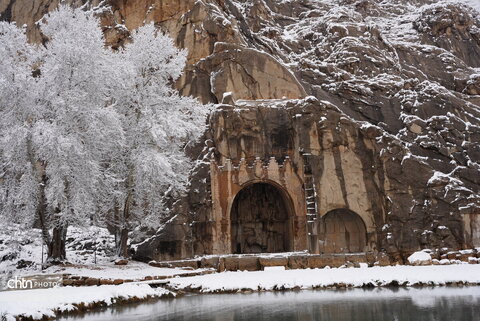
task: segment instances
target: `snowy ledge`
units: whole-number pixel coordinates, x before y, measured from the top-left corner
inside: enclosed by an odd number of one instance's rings
[[[61,314],[80,312],[96,308],[131,302],[137,302],[147,300],[152,298],[171,297],[176,296],[172,292],[162,288],[152,288],[148,284],[132,283],[119,285],[105,285],[93,287],[60,287],[44,289],[9,291],[4,291],[0,292],[0,320],[12,321],[15,320],[41,320],[52,319]]]
[[[229,272],[191,277],[170,279],[169,286],[173,291],[178,290],[205,293],[228,293],[246,291],[265,291],[326,288],[356,287],[400,286],[467,285],[480,285],[480,264],[463,264],[461,265],[435,266],[397,266],[362,268],[346,268],[290,270],[284,270],[276,268],[270,268],[265,271],[243,272]]]

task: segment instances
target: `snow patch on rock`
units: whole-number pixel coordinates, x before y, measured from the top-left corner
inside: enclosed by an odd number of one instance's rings
[[[428,265],[432,263],[432,259],[431,256],[428,251],[424,250],[420,251],[418,251],[414,253],[408,257],[408,262],[412,265]]]

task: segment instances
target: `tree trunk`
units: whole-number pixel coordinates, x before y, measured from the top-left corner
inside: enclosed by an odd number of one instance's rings
[[[127,242],[128,244],[128,234],[129,232],[127,228],[122,228],[119,230],[119,234],[117,237],[117,243],[118,241],[117,250],[117,254],[119,257],[126,258],[129,256]]]
[[[39,187],[38,196],[38,202],[36,211],[36,215],[37,223],[42,231],[42,235],[43,243],[48,245],[51,241],[50,233],[48,228],[47,219],[47,207],[45,194],[46,180],[46,176],[42,174],[41,182]]]
[[[128,258],[128,249],[127,245],[128,241],[128,230],[126,226],[123,216],[119,214],[121,213],[117,205],[114,212],[114,223],[115,221],[114,229],[115,243],[116,251],[116,255],[119,257]]]
[[[52,238],[48,246],[48,257],[47,261],[54,264],[63,263],[66,259],[66,252],[65,245],[66,241],[67,227],[64,225],[58,225],[53,228]]]
[[[130,214],[130,210],[133,194],[134,179],[133,174],[134,173],[133,169],[130,165],[130,167],[128,176],[126,182],[126,188],[127,194],[123,206],[123,210],[121,214],[117,206],[116,209],[116,215],[120,214],[119,219],[117,223],[116,243],[117,256],[124,258],[128,258],[128,239]]]
[[[49,246],[51,239],[48,227],[47,218],[47,203],[45,194],[45,190],[47,182],[47,177],[45,171],[45,163],[40,161],[36,159],[33,149],[31,135],[27,136],[27,153],[31,168],[35,176],[38,186],[37,195],[36,218],[35,216],[36,221],[35,224],[38,224],[42,232],[43,243]]]
[[[127,195],[124,206],[123,212],[121,216],[121,222],[119,222],[117,229],[116,242],[117,240],[117,256],[125,258],[128,258],[128,238],[129,228],[130,208],[132,196],[131,191]],[[129,185],[131,183],[129,178]]]

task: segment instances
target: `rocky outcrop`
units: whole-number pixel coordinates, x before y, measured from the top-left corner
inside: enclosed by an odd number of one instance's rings
[[[427,43],[444,49],[452,53],[457,57],[464,61],[470,67],[480,67],[480,31],[478,21],[474,14],[463,5],[441,3],[430,6],[423,10],[418,18],[414,21],[414,28],[420,32],[423,43]]]
[[[357,119],[388,124],[387,130],[395,133],[405,127],[399,120],[402,110],[402,97],[396,93],[403,89],[410,89],[412,95],[421,95],[424,90],[423,81],[436,82],[456,96],[462,105],[472,100],[456,93],[476,94],[474,68],[480,65],[479,23],[477,14],[464,5],[456,3],[438,3],[422,0],[406,3],[396,0],[377,2],[372,0],[323,2],[306,0],[291,2],[271,1],[216,0],[188,1],[155,0],[125,1],[70,0],[66,2],[95,10],[102,19],[108,44],[115,47],[128,40],[129,32],[150,20],[171,35],[179,47],[188,48],[188,67],[177,85],[183,94],[196,96],[205,102],[221,102],[225,92],[233,92],[236,99],[263,99],[302,98],[305,91],[319,98],[333,102],[347,114]],[[59,4],[54,0],[1,0],[0,5],[1,18],[27,25],[31,41],[41,42],[42,38],[35,26],[35,22]]]
[[[193,91],[204,100],[208,100],[209,96],[205,96],[192,85],[202,83],[202,75],[210,75],[210,95],[214,102],[222,102],[225,93],[231,93],[233,99],[246,99],[250,100],[263,99],[288,98],[300,98],[306,95],[302,86],[291,72],[273,57],[257,50],[230,44],[217,42],[215,45],[213,54],[198,62],[194,67],[185,77],[192,76],[187,87],[182,88],[182,92],[188,94]]]

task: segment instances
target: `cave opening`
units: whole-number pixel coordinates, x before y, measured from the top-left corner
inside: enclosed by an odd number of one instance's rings
[[[291,212],[288,200],[283,191],[271,184],[265,183],[255,183],[244,188],[238,193],[234,200],[231,211],[231,219],[232,253],[238,254],[257,253],[266,253],[285,252],[291,250],[291,242],[290,237],[291,233],[290,214]]]
[[[330,211],[321,218],[320,225],[320,236],[321,252],[326,253],[353,253],[364,252],[367,244],[367,236],[365,224],[362,218],[354,212],[343,208]]]

